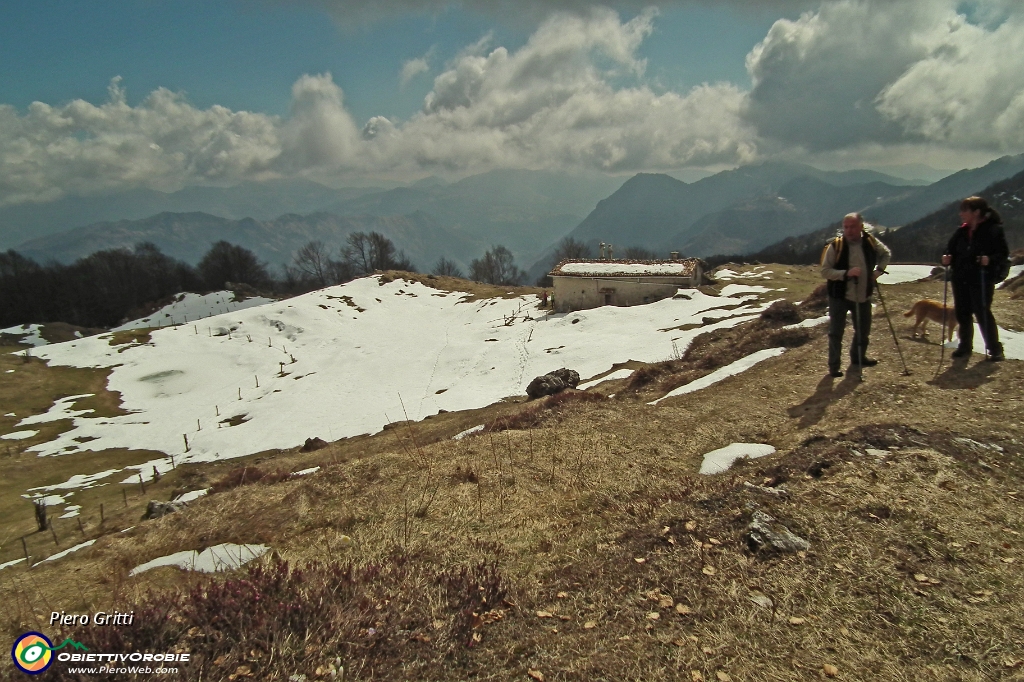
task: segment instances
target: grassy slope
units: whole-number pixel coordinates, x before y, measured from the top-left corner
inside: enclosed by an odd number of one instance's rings
[[[533,426],[451,441],[450,436],[471,426],[536,408],[513,399],[472,413],[443,414],[417,424],[399,424],[375,436],[341,441],[315,453],[265,453],[247,460],[265,469],[323,466],[314,476],[268,485],[248,485],[198,501],[181,513],[112,533],[135,523],[147,497],[167,499],[175,487],[206,485],[239,461],[174,472],[101,526],[88,504],[86,533],[101,538],[91,550],[27,570],[22,565],[0,571],[7,634],[43,627],[49,609],[90,609],[146,603],[149,588],[166,594],[211,580],[164,568],[128,579],[130,567],[168,552],[226,542],[265,542],[293,563],[345,561],[383,566],[348,606],[320,613],[286,639],[287,622],[242,628],[243,647],[214,637],[219,627],[182,608],[178,644],[197,653],[189,675],[209,679],[330,675],[330,666],[346,665],[346,679],[524,679],[532,669],[551,679],[686,679],[781,680],[821,678],[826,664],[837,667],[841,680],[1020,679],[1024,671],[1024,607],[1022,481],[1024,444],[1023,363],[972,361],[934,377],[938,346],[909,340],[902,311],[922,296],[942,297],[934,281],[885,289],[911,375],[905,377],[884,319],[876,315],[871,351],[882,363],[864,372],[866,381],[824,379],[824,328],[812,330],[812,341],[699,393],[647,406],[693,367],[669,363],[637,392],[620,380],[595,389],[613,400],[563,401],[530,417]],[[742,532],[755,504],[812,542],[807,554],[767,557],[750,552]],[[714,477],[696,476],[703,453],[734,441],[769,442],[780,452]],[[499,604],[465,600],[490,582],[451,582],[451,572],[493,561],[506,592]],[[1000,292],[993,307],[1002,326],[1024,330],[1020,306]],[[812,269],[791,268],[788,296],[800,301],[815,282]],[[790,493],[778,497],[749,491],[742,483],[783,483]],[[736,335],[701,344],[700,354],[728,353]],[[326,575],[313,569],[293,592],[306,595]],[[475,629],[460,608],[487,614]],[[437,586],[444,580],[463,587],[456,596]],[[773,600],[769,609],[750,601],[760,593]],[[863,455],[868,447],[891,453],[883,457]],[[957,438],[1001,446],[1001,453]],[[25,531],[6,528],[7,539]]]

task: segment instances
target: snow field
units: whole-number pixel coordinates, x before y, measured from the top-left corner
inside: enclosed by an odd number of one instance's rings
[[[96,418],[72,410],[72,399],[63,399],[50,414],[31,418],[36,421],[73,416],[74,428],[51,441],[31,448],[46,457],[116,447],[151,449],[174,455],[177,463],[214,460],[298,445],[311,436],[343,437],[376,432],[389,422],[485,406],[507,396],[522,394],[531,378],[567,366],[594,377],[622,360],[661,361],[686,348],[697,334],[751,319],[767,306],[749,299],[768,288],[728,285],[719,297],[688,289],[689,298],[666,299],[649,305],[625,308],[607,307],[562,315],[539,312],[535,297],[465,301],[465,294],[440,291],[403,280],[382,284],[374,276],[294,298],[213,317],[200,324],[154,330],[148,344],[111,347],[108,334],[46,347],[39,353],[53,364],[87,367],[113,367],[107,387],[120,393],[127,416]],[[155,465],[162,473],[170,468],[169,458],[132,466],[148,481]],[[715,321],[683,332],[675,327],[701,323],[704,317]],[[243,421],[234,427],[223,421],[235,415]]]

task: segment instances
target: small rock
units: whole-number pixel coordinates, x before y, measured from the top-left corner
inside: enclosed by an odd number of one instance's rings
[[[310,452],[318,450],[328,446],[327,442],[318,437],[314,437],[312,438],[307,438],[301,449],[302,452]]]
[[[165,515],[176,512],[188,505],[186,502],[176,501],[164,502],[152,500],[148,503],[146,511],[143,516],[143,520],[147,520],[159,518]]]
[[[809,542],[795,535],[788,528],[778,523],[772,516],[760,511],[753,511],[752,520],[747,528],[747,535],[748,545],[753,552],[763,549],[769,549],[781,552],[793,552],[806,551],[810,546]]]

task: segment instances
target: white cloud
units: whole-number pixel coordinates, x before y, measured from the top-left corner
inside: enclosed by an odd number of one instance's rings
[[[666,0],[656,3],[646,0],[595,1],[591,0],[390,0],[386,2],[368,3],[363,0],[303,0],[308,4],[324,9],[343,25],[361,24],[413,13],[434,15],[453,10],[466,10],[487,16],[497,17],[506,22],[534,22],[547,18],[553,11],[585,15],[596,8],[611,8],[627,14],[639,12],[652,6],[723,5],[760,12],[768,10],[797,11],[817,7],[822,0]]]
[[[269,176],[272,162],[280,153],[277,118],[246,112],[233,112],[219,105],[200,111],[188,103],[182,95],[160,88],[135,107],[128,106],[119,78],[111,80],[109,100],[98,107],[79,99],[58,107],[34,101],[23,116],[14,107],[0,104],[0,204],[56,198],[70,192],[84,193],[138,186],[177,187],[190,182],[229,182]]]
[[[971,16],[958,15],[959,6],[951,0],[839,0],[792,20],[778,20],[746,59],[753,84],[746,116],[760,133],[781,148],[797,146],[813,152],[845,150],[861,146],[932,142],[965,149],[980,145],[992,150],[1021,151],[1024,141],[1024,6],[1002,0],[981,0],[970,7]]]
[[[293,86],[291,111],[285,118],[223,108],[196,109],[183,95],[159,88],[138,105],[129,107],[118,78],[111,82],[109,101],[96,106],[80,99],[57,107],[36,101],[24,113],[0,104],[0,205],[140,186],[171,190],[185,185],[300,175],[340,181],[370,177],[405,179],[431,172],[471,173],[500,167],[590,169],[621,173],[735,165],[771,155],[812,160],[832,168],[863,160],[922,162],[940,158],[939,168],[986,161],[981,155],[1024,151],[1024,6],[1007,0],[980,0],[966,17],[958,14],[951,0],[836,0],[791,20],[780,19],[746,58],[753,85],[749,92],[729,83],[703,84],[684,93],[657,89],[648,83],[641,47],[654,28],[656,10],[647,10],[625,22],[608,8],[551,15],[518,50],[494,45],[490,35],[467,47],[441,68],[420,111],[404,121],[377,116],[359,125],[345,106],[344,94],[329,73],[303,76]],[[400,77],[408,81],[431,67],[432,52],[407,62]]]
[[[420,58],[411,59],[404,62],[400,74],[400,82],[403,87],[407,85],[413,78],[422,73],[428,72],[430,68],[426,57],[418,57]]]
[[[388,135],[374,134],[379,157],[389,163],[458,170],[502,166],[537,167],[583,167],[617,171],[669,168],[685,165],[749,160],[756,152],[751,130],[739,120],[743,94],[731,85],[702,85],[685,94],[670,92],[659,94],[640,82],[647,64],[636,53],[653,28],[654,12],[648,11],[625,23],[609,10],[594,10],[586,18],[562,13],[549,19],[514,53],[501,46],[488,51],[482,42],[455,58],[435,80],[433,90],[426,96],[423,110],[401,126],[388,127]],[[624,78],[637,84],[616,88],[613,83]]]
[[[927,57],[915,63],[878,95],[877,104],[879,111],[889,119],[900,124],[909,135],[961,147],[978,147],[1000,151],[1018,151],[1024,148],[1024,12],[1018,11],[993,28],[970,24],[962,20],[952,20]]]
[[[302,76],[293,86],[291,111],[285,119],[216,106],[201,111],[180,95],[160,88],[135,108],[128,105],[117,78],[112,84],[110,100],[98,106],[79,100],[57,107],[35,102],[23,116],[10,106],[0,106],[0,204],[50,199],[69,192],[84,193],[138,186],[173,188],[195,183],[224,182],[297,174],[336,178],[371,175],[416,176],[434,168],[471,173],[497,167],[572,168],[636,171],[751,160],[757,152],[753,130],[740,119],[745,94],[729,84],[699,86],[686,93],[656,92],[642,82],[646,64],[637,51],[653,29],[655,12],[647,11],[625,23],[611,10],[595,10],[584,17],[560,13],[544,22],[521,49],[491,48],[489,36],[463,50],[438,75],[421,111],[403,122],[375,116],[360,128],[345,106],[343,93],[329,74]]]

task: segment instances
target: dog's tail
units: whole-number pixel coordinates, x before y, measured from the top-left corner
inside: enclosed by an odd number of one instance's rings
[[[904,317],[908,317],[912,316],[915,312],[915,308],[913,307],[908,311],[904,313]],[[915,306],[916,308],[916,303]]]

